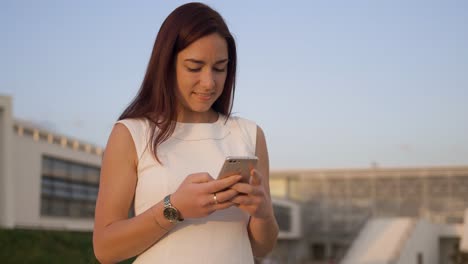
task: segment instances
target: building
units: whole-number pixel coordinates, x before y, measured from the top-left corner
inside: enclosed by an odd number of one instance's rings
[[[12,115],[12,97],[0,96],[0,196],[0,226],[4,228],[32,228],[51,229],[92,230],[93,224],[94,210],[98,187],[102,148],[85,142],[49,131],[38,126],[24,121],[15,120]]]
[[[468,224],[463,224],[468,217],[468,166],[451,167],[381,168],[271,171],[270,184],[275,212],[280,228],[279,240],[275,249],[264,263],[329,263],[333,261],[368,264],[355,257],[365,255],[385,257],[382,261],[369,263],[403,263],[407,259],[419,263],[451,263],[450,258],[458,249],[468,253]],[[0,96],[0,228],[31,228],[92,231],[94,208],[98,189],[101,158],[103,151],[101,147],[42,128],[36,124],[14,119],[12,113],[12,97]],[[393,243],[379,246],[375,230],[381,230],[388,225]],[[368,249],[371,244],[378,249],[384,247],[394,253],[386,255]]]
[[[400,248],[393,260],[401,258],[403,254],[412,255],[404,249],[413,241],[426,241],[427,245],[431,243],[436,245],[436,254],[424,258],[423,253],[428,251],[421,250],[421,258],[427,260],[420,263],[452,263],[449,259],[457,247],[468,253],[467,243],[463,244],[463,235],[468,227],[464,227],[465,211],[468,206],[468,166],[453,167],[383,168],[376,167],[361,169],[297,170],[273,171],[270,176],[270,183],[272,196],[294,201],[302,206],[302,238],[294,244],[300,244],[305,250],[295,253],[296,262],[287,263],[325,263],[343,261],[349,249],[363,253],[359,249],[365,248],[366,252],[370,252],[371,245],[375,245],[374,226],[392,226],[401,232],[401,236],[397,236]],[[430,238],[421,236],[428,232],[433,234]],[[358,241],[362,242],[358,249],[353,244]],[[403,262],[376,262],[374,263],[405,263]],[[345,263],[367,263],[350,261]]]

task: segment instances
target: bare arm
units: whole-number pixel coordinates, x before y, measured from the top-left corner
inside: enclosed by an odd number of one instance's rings
[[[278,232],[278,226],[273,211],[269,188],[269,165],[265,137],[262,130],[258,126],[257,131],[256,153],[258,160],[257,169],[251,170],[251,176],[250,183],[240,183],[234,184],[231,188],[237,191],[239,194],[231,200],[242,210],[248,213],[250,216],[248,227],[249,236],[254,256],[258,257],[262,257],[268,254],[273,248],[276,243]]]
[[[256,154],[258,158],[258,164],[257,169],[262,177],[261,182],[265,191],[265,194],[267,202],[264,206],[269,208],[263,208],[268,211],[268,216],[260,218],[252,216],[249,222],[248,229],[251,243],[254,256],[258,257],[262,257],[268,254],[272,250],[276,243],[279,229],[273,211],[270,194],[269,181],[269,161],[267,147],[265,137],[263,131],[260,127],[257,127]]]
[[[100,184],[96,207],[93,241],[94,252],[98,260],[102,263],[115,263],[134,256],[142,252],[161,238],[173,225],[162,216],[163,206],[162,201],[155,205],[147,211],[128,220],[128,214],[134,195],[137,178],[137,157],[135,147],[129,131],[123,124],[116,124],[111,133],[104,155],[101,170]]]

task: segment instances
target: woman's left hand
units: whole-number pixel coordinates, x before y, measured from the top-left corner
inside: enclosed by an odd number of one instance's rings
[[[239,193],[239,194],[230,200],[234,203],[242,210],[250,214],[250,216],[261,219],[266,219],[274,217],[273,210],[270,197],[265,190],[262,182],[263,176],[258,170],[252,168],[251,173],[250,184],[240,182],[235,184],[230,187],[235,190]]]

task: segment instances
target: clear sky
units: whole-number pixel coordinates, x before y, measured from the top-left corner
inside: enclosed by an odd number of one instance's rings
[[[380,166],[468,165],[468,1],[441,0],[437,1],[380,0],[344,1],[210,1],[206,2],[222,14],[237,40],[239,65],[237,88],[234,109],[236,114],[256,121],[263,129],[267,137],[272,168],[323,168],[368,167],[374,161]],[[116,119],[139,89],[159,27],[167,15],[175,8],[186,1],[42,1],[0,0],[0,93],[13,96],[15,118],[29,120],[63,134],[103,146]]]

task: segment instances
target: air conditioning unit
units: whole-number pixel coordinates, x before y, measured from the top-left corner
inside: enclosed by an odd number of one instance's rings
[[[276,198],[272,198],[273,205],[275,216],[277,220],[279,227],[279,232],[278,239],[298,239],[301,237],[302,231],[301,214],[300,205],[297,203],[289,200]]]

